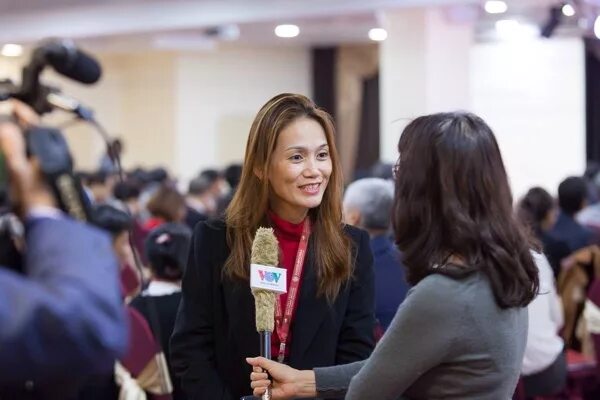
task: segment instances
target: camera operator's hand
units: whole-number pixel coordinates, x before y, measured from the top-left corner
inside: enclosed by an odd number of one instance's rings
[[[25,217],[30,211],[38,207],[56,207],[55,202],[51,192],[43,180],[36,159],[27,159],[25,138],[22,130],[39,123],[39,118],[35,112],[22,102],[12,100],[13,115],[15,122],[7,120],[0,121],[0,150],[4,157],[10,183],[10,192],[12,201],[21,217]]]

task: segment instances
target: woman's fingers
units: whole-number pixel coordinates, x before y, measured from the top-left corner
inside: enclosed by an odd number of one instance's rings
[[[266,373],[262,372],[252,372],[250,377],[251,379],[251,381],[259,381],[268,379],[268,375]]]
[[[259,397],[263,395],[266,391],[266,387],[262,387],[258,388],[254,388],[253,393],[254,396]]]
[[[271,382],[271,381],[267,379],[262,379],[264,380],[252,381],[251,384],[251,388],[253,389],[262,388],[266,388],[270,386]]]

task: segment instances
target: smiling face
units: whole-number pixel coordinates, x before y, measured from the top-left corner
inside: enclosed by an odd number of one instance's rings
[[[320,205],[332,172],[332,164],[325,132],[321,125],[315,120],[307,118],[299,118],[290,124],[279,133],[268,171],[269,189],[269,201],[271,209],[282,218],[295,223],[301,222],[309,210]]]

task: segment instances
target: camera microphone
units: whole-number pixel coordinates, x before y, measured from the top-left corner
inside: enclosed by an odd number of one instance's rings
[[[23,69],[21,86],[17,92],[10,95],[31,105],[38,113],[50,112],[55,107],[68,111],[77,112],[82,106],[74,100],[61,95],[57,89],[42,85],[38,79],[45,66],[50,66],[60,74],[75,81],[86,84],[93,84],[101,78],[101,67],[95,59],[75,46],[71,40],[55,40],[45,42],[33,51],[30,63]]]

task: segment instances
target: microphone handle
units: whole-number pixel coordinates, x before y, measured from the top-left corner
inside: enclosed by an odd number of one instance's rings
[[[265,358],[271,360],[272,356],[271,347],[271,339],[272,333],[268,331],[260,331],[260,355]],[[271,388],[269,387],[266,391],[261,397],[261,400],[271,400]]]

